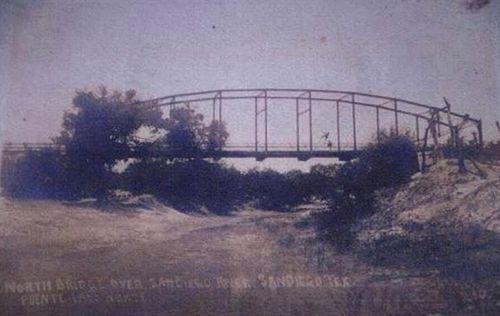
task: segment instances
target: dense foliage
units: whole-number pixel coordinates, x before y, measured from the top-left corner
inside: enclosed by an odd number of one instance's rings
[[[310,174],[297,171],[293,171],[283,174],[270,169],[262,170],[252,169],[246,172],[242,172],[221,163],[217,163],[204,160],[193,160],[169,162],[157,159],[145,161],[138,161],[130,165],[121,176],[123,189],[138,194],[151,194],[180,208],[188,207],[191,209],[202,206],[219,213],[226,213],[235,207],[244,203],[251,203],[260,208],[278,210],[285,210],[310,199],[313,195],[308,189],[307,184],[311,182]]]
[[[29,151],[22,157],[10,159],[3,157],[1,175],[3,192],[10,196],[18,198],[42,198],[69,199],[77,196],[78,188],[69,180],[70,176],[66,167],[65,157],[59,151],[50,149],[45,149],[40,151]]]
[[[180,208],[194,209],[201,206],[205,206],[211,210],[220,213],[225,213],[240,201],[241,189],[241,174],[236,169],[224,166],[223,164],[215,163],[199,159],[201,160],[168,162],[164,160],[154,160],[138,161],[130,165],[122,175],[122,185],[124,189],[136,194],[151,194]]]
[[[73,100],[73,109],[65,113],[63,119],[63,130],[59,138],[54,139],[56,143],[65,146],[65,171],[68,177],[68,185],[79,188],[79,195],[83,197],[88,196],[94,196],[100,199],[104,199],[111,188],[112,176],[112,168],[118,160],[127,158],[131,152],[131,145],[136,142],[135,133],[143,126],[156,126],[160,125],[161,112],[156,109],[138,106],[135,91],[129,90],[124,94],[117,92],[110,94],[105,88],[101,88],[99,93],[89,92],[78,92]]]
[[[331,184],[326,192],[322,193],[323,199],[329,204],[329,211],[318,216],[318,223],[325,236],[335,242],[340,249],[348,247],[353,240],[352,226],[360,219],[374,213],[375,192],[380,189],[398,186],[410,180],[412,174],[418,171],[418,160],[415,146],[409,138],[405,136],[390,135],[382,137],[380,143],[369,146],[357,160],[344,164],[328,180]]]

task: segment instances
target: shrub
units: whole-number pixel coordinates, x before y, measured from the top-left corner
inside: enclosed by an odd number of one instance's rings
[[[233,207],[245,202],[254,202],[256,206],[267,209],[284,210],[306,201],[312,197],[313,193],[310,189],[311,178],[309,174],[295,170],[283,174],[270,169],[261,171],[253,169],[243,173],[232,167],[228,167],[223,164],[202,160],[178,161],[170,162],[163,160],[144,160],[131,164],[122,176],[122,180],[125,184],[123,188],[137,194],[152,194],[180,207],[188,207],[205,206],[213,211],[225,213]]]
[[[338,172],[340,168],[340,164],[336,164],[324,165],[318,164],[311,167],[304,184],[308,189],[307,193],[310,197],[323,198],[328,197],[331,188],[335,186],[335,179]]]
[[[147,193],[152,194],[181,208],[190,207],[204,206],[217,213],[225,213],[238,203],[241,198],[241,173],[235,169],[227,167],[222,164],[201,160],[168,162],[163,160],[146,160],[131,164],[122,176],[124,183],[125,189],[137,194]]]
[[[317,221],[320,229],[325,236],[335,242],[338,248],[342,250],[350,246],[354,236],[351,228],[358,220],[374,213],[375,209],[374,203],[375,199],[374,194],[379,189],[398,186],[408,181],[413,173],[418,172],[418,162],[416,148],[408,137],[392,135],[381,139],[380,143],[369,146],[362,154],[358,160],[344,164],[329,181],[330,187],[323,192],[323,198],[328,203],[329,211],[317,215]]]
[[[378,238],[358,243],[355,251],[364,259],[372,264],[387,266],[404,266],[417,269],[439,269],[445,276],[474,282],[500,276],[500,271],[497,267],[500,263],[500,236],[496,233],[484,229],[476,224],[444,225],[435,221],[424,224],[413,223],[404,227],[405,234],[394,234],[382,235]],[[479,270],[473,267],[482,267]]]
[[[82,193],[72,180],[66,167],[64,157],[58,150],[52,149],[45,149],[41,150],[29,150],[22,156],[15,158],[11,156],[4,155],[2,159],[2,167],[1,178],[3,193],[9,196],[17,198],[44,198],[67,199],[74,199],[80,197]]]
[[[294,185],[293,181],[299,181],[299,177],[302,177],[297,172],[293,172],[286,175],[270,169],[268,169],[261,171],[253,169],[246,173],[243,179],[246,199],[255,201],[257,206],[266,209],[279,209],[284,210],[305,201],[305,197],[299,188],[300,184]]]
[[[382,137],[380,143],[370,145],[362,154],[359,160],[361,179],[368,182],[363,184],[364,190],[373,191],[381,188],[398,186],[410,180],[411,176],[419,170],[417,151],[415,146],[410,138],[406,136],[391,135]]]
[[[496,161],[500,160],[500,141],[496,143],[492,142],[487,143],[479,152],[476,156],[472,156],[474,157],[480,159],[478,160],[487,161]]]

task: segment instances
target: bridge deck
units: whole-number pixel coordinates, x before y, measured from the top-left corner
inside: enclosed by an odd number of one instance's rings
[[[259,161],[269,158],[294,158],[303,161],[313,158],[336,158],[342,161],[350,160],[357,157],[366,144],[356,150],[349,144],[342,144],[340,151],[337,147],[329,148],[323,144],[314,144],[312,150],[303,143],[299,151],[294,145],[284,144],[269,144],[267,151],[263,146],[259,146],[256,150],[254,145],[246,144],[233,144],[226,145],[222,150],[213,152],[207,151],[198,152],[196,155],[202,158],[254,158]],[[182,150],[178,151],[160,147],[152,148],[144,147],[146,148],[134,148],[129,154],[129,158],[139,158],[147,156],[151,157],[176,158],[188,157]],[[64,151],[64,146],[56,145],[49,143],[11,143],[3,145],[2,152],[5,154],[22,154],[31,150],[35,150],[51,149]]]
[[[256,151],[234,150],[223,150],[215,153],[206,153],[202,154],[203,158],[210,158],[214,157],[227,158],[254,158],[259,161],[269,158],[295,158],[301,161],[305,161],[312,158],[336,158],[342,161],[347,161],[359,156],[360,151],[349,150],[343,151],[328,151],[324,150],[302,151],[288,151],[284,150],[278,151]]]
[[[332,148],[328,148],[324,146],[316,146],[311,150],[304,147],[298,150],[292,146],[282,145],[274,145],[269,147],[267,151],[260,147],[256,150],[250,146],[234,145],[230,145],[219,151],[202,151],[195,154],[198,158],[254,158],[259,161],[271,158],[293,158],[304,161],[314,158],[335,158],[341,161],[348,161],[359,156],[362,151],[366,148],[366,144],[356,149],[343,143],[342,149]],[[128,158],[155,157],[162,157],[167,159],[182,158],[187,158],[188,156],[184,151],[173,151],[166,148],[136,148],[128,154]],[[5,155],[21,155],[32,150],[37,151],[46,149],[50,149],[64,151],[64,146],[59,146],[47,143],[39,143],[11,144],[3,145],[2,152]],[[418,151],[421,152],[421,146],[417,146]],[[430,146],[427,150],[431,150]]]

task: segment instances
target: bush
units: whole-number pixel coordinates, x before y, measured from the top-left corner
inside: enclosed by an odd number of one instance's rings
[[[2,159],[2,165],[1,178],[3,193],[9,196],[17,198],[43,198],[66,199],[73,199],[81,197],[82,193],[74,183],[65,165],[65,160],[60,151],[53,149],[44,149],[42,150],[28,150],[23,156],[15,157],[4,155]]]
[[[301,182],[304,175],[299,171],[294,171],[287,174],[282,174],[276,171],[270,169],[266,169],[262,171],[256,169],[252,169],[245,174],[243,178],[245,199],[254,201],[257,207],[268,209],[284,210],[296,205],[306,200],[306,195],[301,189]]]
[[[4,159],[2,166],[2,184],[5,194],[12,197],[35,198],[76,199],[87,197],[99,197],[100,193],[108,194],[112,189],[121,189],[136,194],[151,194],[180,208],[192,210],[203,206],[217,213],[226,213],[245,202],[254,202],[256,206],[266,209],[285,210],[309,200],[316,195],[314,181],[319,178],[319,174],[304,173],[296,170],[284,174],[271,170],[258,171],[254,169],[244,173],[220,163],[199,159],[191,160],[139,159],[131,163],[121,175],[111,171],[103,173],[102,168],[92,169],[83,159],[81,164],[76,164],[74,159],[69,159],[65,153],[54,149],[46,149],[39,151],[29,151],[16,159]],[[107,199],[103,196],[101,201]]]
[[[478,152],[474,158],[478,158],[479,160],[488,162],[489,161],[496,161],[500,160],[500,142],[495,143],[493,142],[489,142]]]
[[[484,229],[478,225],[473,224],[465,225],[446,225],[436,222],[431,222],[424,225],[413,223],[404,227],[405,234],[392,234],[382,235],[378,238],[358,243],[355,251],[365,260],[372,264],[384,266],[404,266],[416,269],[439,269],[445,276],[474,282],[499,277],[500,273],[498,267],[500,263],[500,236],[496,233]]]
[[[268,169],[261,171],[253,169],[245,173],[239,171],[232,167],[228,167],[223,164],[201,160],[179,161],[170,162],[163,160],[145,160],[131,164],[121,177],[124,184],[122,188],[136,194],[152,194],[179,207],[192,207],[204,206],[217,213],[225,213],[240,204],[247,202],[254,202],[256,206],[264,209],[285,210],[297,205],[310,199],[314,195],[310,188],[311,179],[310,174],[295,170],[284,174]]]
[[[304,186],[308,188],[307,191],[308,196],[312,197],[321,198],[319,199],[328,197],[332,189],[331,188],[335,186],[335,179],[339,170],[341,166],[339,164],[335,164],[325,165],[318,164],[312,166],[305,180]]]
[[[374,194],[379,189],[398,186],[410,180],[412,174],[418,171],[418,162],[416,149],[411,140],[405,136],[394,136],[382,137],[380,143],[369,146],[362,154],[358,160],[344,164],[331,179],[329,189],[323,192],[323,198],[328,204],[330,211],[317,215],[319,227],[325,236],[335,242],[339,249],[345,249],[351,245],[354,236],[351,228],[358,220],[374,213],[375,209],[374,203],[375,199]]]
[[[379,144],[372,144],[363,152],[359,160],[360,168],[358,177],[367,182],[362,184],[366,191],[374,191],[382,188],[393,187],[403,184],[410,180],[411,176],[419,170],[417,151],[415,146],[410,138],[406,136],[390,135],[392,136],[384,136]]]
[[[183,161],[167,162],[163,160],[146,160],[131,164],[122,176],[125,189],[137,194],[152,194],[181,208],[190,208],[204,206],[218,213],[226,213],[241,200],[241,173],[235,169],[227,167],[218,163],[214,163],[203,160]]]

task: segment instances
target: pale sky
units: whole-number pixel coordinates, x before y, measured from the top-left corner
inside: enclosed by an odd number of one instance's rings
[[[173,1],[117,0],[85,1],[3,0],[0,5],[0,142],[44,142],[59,133],[63,111],[71,108],[71,100],[76,89],[92,89],[104,84],[111,89],[136,89],[143,98],[156,97],[178,93],[229,88],[308,88],[358,91],[398,97],[443,107],[442,97],[446,96],[456,110],[484,120],[486,139],[499,139],[493,122],[500,119],[499,90],[500,50],[500,2],[495,0],[476,12],[465,10],[465,0],[315,0],[193,1],[185,0]],[[246,126],[235,123],[239,113],[228,113],[229,126]]]

